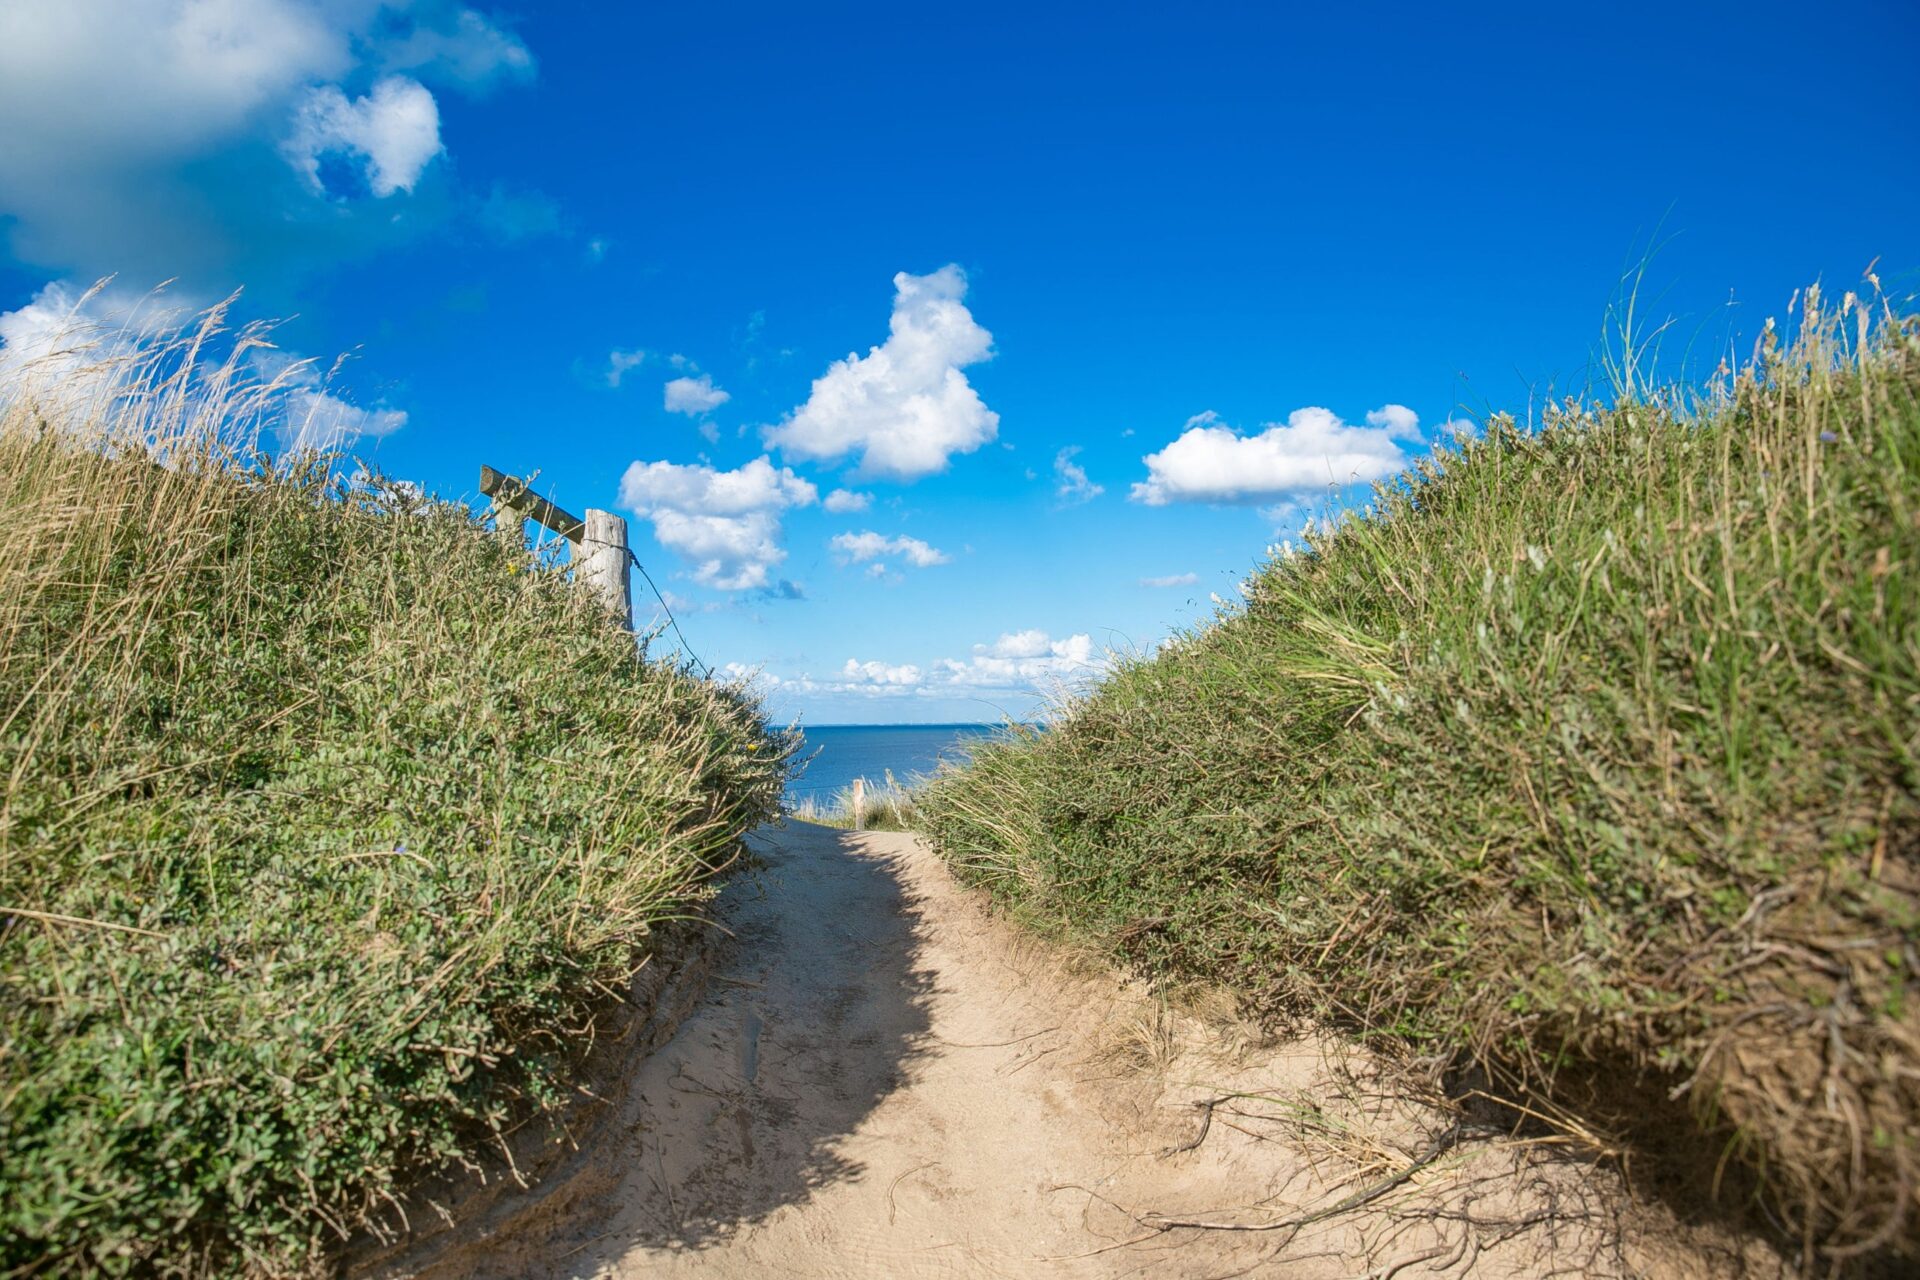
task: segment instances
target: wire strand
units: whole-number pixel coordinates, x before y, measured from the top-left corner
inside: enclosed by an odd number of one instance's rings
[[[706,678],[711,679],[713,675],[712,668],[696,654],[687,640],[665,598],[635,553],[629,548],[627,552],[630,561],[655,595],[683,649],[691,661],[701,668]]]

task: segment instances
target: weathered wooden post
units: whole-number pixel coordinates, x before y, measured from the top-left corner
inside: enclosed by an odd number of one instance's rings
[[[502,506],[534,520],[568,541],[577,581],[597,592],[626,631],[631,631],[630,564],[626,521],[611,513],[590,508],[584,521],[531,492],[528,484],[516,477],[483,465],[480,480],[481,492]]]
[[[853,829],[857,831],[864,829],[864,778],[856,777],[853,782],[852,791],[852,813]]]
[[[573,551],[579,562],[578,575],[599,594],[612,610],[624,630],[633,630],[630,594],[630,559],[626,521],[622,518],[609,512],[590,508],[586,511],[583,538]]]

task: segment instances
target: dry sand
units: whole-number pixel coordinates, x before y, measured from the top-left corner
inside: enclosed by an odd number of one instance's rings
[[[1142,987],[1065,959],[993,918],[914,837],[788,825],[755,836],[765,865],[735,882],[717,908],[727,930],[704,995],[670,1041],[619,1084],[603,1122],[566,1167],[436,1249],[434,1259],[384,1269],[429,1277],[741,1277],[1471,1276],[1768,1274],[1765,1255],[1735,1254],[1629,1207],[1616,1176],[1548,1148],[1479,1139],[1447,1143],[1451,1118],[1387,1084],[1362,1053],[1330,1040],[1263,1042],[1226,1021],[1171,1014]]]

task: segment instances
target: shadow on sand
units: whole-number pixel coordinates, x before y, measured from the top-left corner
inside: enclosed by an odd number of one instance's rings
[[[727,936],[715,950],[704,993],[665,1044],[601,1086],[610,1101],[570,1153],[530,1190],[500,1196],[479,1219],[451,1232],[429,1262],[415,1257],[360,1271],[362,1275],[407,1274],[439,1278],[593,1276],[635,1245],[676,1250],[703,1250],[834,1183],[866,1177],[864,1166],[839,1154],[840,1142],[907,1079],[926,1042],[931,976],[919,962],[920,911],[892,856],[852,833],[792,822],[756,833],[751,842],[761,864],[737,876],[715,904],[714,917]]]

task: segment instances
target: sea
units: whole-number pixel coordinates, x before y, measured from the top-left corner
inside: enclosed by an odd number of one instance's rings
[[[806,762],[803,772],[791,782],[786,793],[789,804],[800,804],[809,800],[823,808],[832,806],[857,778],[865,778],[869,788],[883,786],[888,772],[902,785],[910,785],[932,772],[942,760],[964,760],[970,745],[1006,731],[1003,725],[979,724],[915,725],[803,725],[805,744],[799,757]]]

